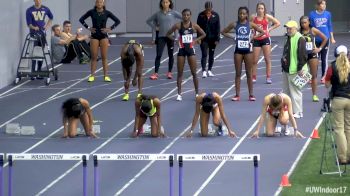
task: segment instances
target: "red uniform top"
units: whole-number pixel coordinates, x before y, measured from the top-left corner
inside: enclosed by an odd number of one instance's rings
[[[268,27],[269,23],[266,17],[263,18],[263,20],[259,20],[257,16],[255,16],[253,22],[259,27],[264,30],[265,34],[264,35],[254,39],[256,40],[260,40],[270,37],[270,35],[268,31]],[[260,33],[261,32],[255,31],[255,35],[259,35]]]

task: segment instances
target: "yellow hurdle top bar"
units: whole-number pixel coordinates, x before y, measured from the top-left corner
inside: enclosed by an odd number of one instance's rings
[[[59,154],[47,153],[35,153],[31,154],[23,153],[18,154],[16,153],[9,153],[5,155],[7,155],[7,160],[10,155],[11,155],[13,161],[18,160],[67,160],[80,161],[84,155],[86,156],[86,160],[90,159],[89,158],[89,154],[73,154],[63,153]]]
[[[257,160],[260,161],[260,154],[177,154],[177,160],[179,160],[179,156],[182,156],[182,160],[185,161],[252,161],[254,160],[254,156],[257,156]]]
[[[97,160],[136,160],[134,161],[138,160],[153,161],[151,160],[164,161],[169,160],[169,157],[172,156],[175,158],[174,154],[133,154],[125,153],[123,154],[96,154],[92,155],[97,157]]]

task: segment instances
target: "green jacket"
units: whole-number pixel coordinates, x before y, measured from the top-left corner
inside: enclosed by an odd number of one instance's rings
[[[281,60],[282,67],[282,71],[291,74],[295,74],[302,69],[305,64],[306,66],[307,60],[306,42],[302,35],[298,32],[292,37],[288,36],[287,40],[284,46],[283,53]],[[295,51],[291,51],[293,47]]]

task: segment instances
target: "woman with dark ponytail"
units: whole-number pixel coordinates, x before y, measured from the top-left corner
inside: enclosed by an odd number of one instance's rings
[[[135,104],[135,119],[134,128],[132,133],[132,137],[136,137],[141,134],[143,133],[143,128],[142,128],[148,118],[150,119],[151,129],[151,133],[152,137],[165,137],[164,131],[161,128],[161,114],[160,116],[161,104],[160,99],[155,96],[141,95],[140,97],[136,99]]]
[[[93,131],[93,118],[91,109],[87,100],[82,98],[70,98],[65,101],[62,105],[61,109],[62,109],[64,132],[63,136],[64,138],[69,137],[73,138],[77,135],[77,131],[78,121],[80,120],[84,128],[85,132],[86,135],[95,138],[97,137]]]
[[[223,125],[222,120],[226,126],[228,130],[228,133],[230,137],[236,137],[236,135],[232,128],[230,123],[227,118],[225,114],[221,96],[217,93],[215,92],[211,92],[213,93],[203,93],[197,96],[196,99],[195,113],[193,119],[191,129],[187,132],[186,136],[191,137],[194,129],[196,125],[199,118],[200,116],[200,128],[201,136],[205,137],[208,136],[208,126],[210,117],[210,113],[212,113],[212,120],[214,125],[218,127],[218,131],[217,133],[218,135],[222,135],[222,127]]]

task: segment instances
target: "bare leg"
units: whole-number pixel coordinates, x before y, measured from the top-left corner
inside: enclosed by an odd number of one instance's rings
[[[270,114],[266,115],[268,116],[266,119],[266,136],[270,136],[268,137],[274,136],[275,128],[276,130],[277,119],[270,115]]]
[[[253,87],[252,76],[251,72],[253,64],[253,54],[249,53],[251,54],[247,54],[243,56],[243,57],[245,64],[246,75],[248,88],[249,94],[251,96],[253,96]]]
[[[151,129],[151,133],[152,137],[159,137],[158,132],[158,126],[157,117],[155,116],[151,117],[150,116]]]
[[[240,96],[240,89],[241,75],[242,67],[243,55],[239,54],[234,54],[234,61],[236,74],[235,75],[235,84],[236,96]]]
[[[68,121],[68,137],[74,138],[77,134],[78,119],[74,118],[69,118]]]
[[[195,89],[195,93],[198,94],[198,80],[196,72],[197,71],[196,68],[197,64],[196,61],[196,57],[194,54],[193,56],[189,56],[188,59],[188,61],[190,68],[193,79],[193,81]]]
[[[177,72],[178,70],[177,77],[177,83],[178,93],[180,96],[182,91],[181,87],[182,83],[183,72],[185,61],[185,57],[183,56],[178,56],[177,61]]]
[[[271,65],[272,67],[271,62],[271,45],[265,45],[263,46],[262,47],[263,53],[266,65],[266,77],[269,78],[271,77]]]
[[[316,95],[317,91],[317,79],[318,63],[318,59],[316,58],[312,59],[310,59],[308,63],[309,63],[310,70],[312,77],[312,81],[311,85],[312,89],[312,94],[315,95]]]
[[[109,43],[107,38],[100,40],[100,46],[101,54],[103,69],[104,76],[108,76],[108,64],[107,60],[108,50],[108,45]]]
[[[255,78],[257,74],[257,67],[259,56],[261,51],[261,47],[254,47],[253,50],[254,59],[253,59],[254,61],[252,69],[252,74]]]
[[[99,45],[99,40],[95,39],[91,39],[90,42],[91,58],[91,76],[94,76],[95,74],[97,64],[97,60]]]
[[[209,113],[205,113],[202,109],[200,112],[200,122],[201,136],[204,137],[208,136],[208,129],[209,117],[210,117]]]

